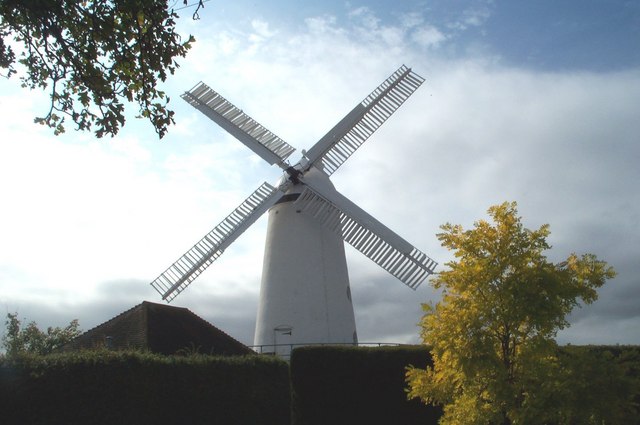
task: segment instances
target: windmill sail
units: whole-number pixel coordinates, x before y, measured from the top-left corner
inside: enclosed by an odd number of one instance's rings
[[[434,270],[437,263],[398,235],[389,229],[356,205],[337,192],[319,191],[308,185],[295,202],[296,209],[313,217],[320,221],[323,226],[337,233],[348,243],[411,288],[416,289]]]
[[[404,102],[425,80],[403,65],[379,86],[347,115],[306,153],[310,165],[314,165],[328,175],[336,171]]]
[[[182,98],[199,110],[244,144],[270,164],[277,164],[285,170],[288,166],[285,162],[288,157],[295,149],[253,119],[205,84],[201,82],[191,90],[183,94]]]
[[[169,302],[183,290],[203,271],[222,254],[225,249],[278,200],[282,196],[282,192],[265,182],[227,217],[150,284],[161,294],[163,299]]]

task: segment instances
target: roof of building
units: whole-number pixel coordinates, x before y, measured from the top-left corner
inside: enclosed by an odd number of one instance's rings
[[[186,308],[176,307],[144,301],[140,304],[124,312],[104,323],[89,330],[62,347],[62,351],[71,351],[104,347],[117,350],[130,349],[141,349],[160,354],[170,355],[184,353],[193,353],[223,355],[233,355],[254,354],[254,351],[190,311]]]

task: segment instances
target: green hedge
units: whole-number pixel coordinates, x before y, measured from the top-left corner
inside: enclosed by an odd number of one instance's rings
[[[440,408],[423,404],[417,400],[407,400],[405,377],[406,367],[410,365],[423,368],[430,364],[430,354],[428,348],[420,346],[380,347],[370,348],[325,346],[327,347],[301,347],[293,351],[290,364],[293,402],[292,425],[330,425],[352,424],[383,425],[396,424],[409,425],[418,424],[423,425],[436,424],[441,414]]]
[[[4,424],[155,424],[252,424],[288,424],[290,415],[290,395],[288,366],[284,361],[262,356],[225,357],[201,356],[171,357],[135,352],[114,352],[102,351],[23,358],[0,362],[0,422]]]
[[[560,363],[570,382],[568,389],[561,386],[557,389],[564,404],[574,408],[568,410],[566,414],[571,418],[571,423],[591,423],[640,425],[640,346],[564,346],[559,352]]]
[[[0,421],[3,425],[60,424],[217,424],[288,425],[292,411],[292,425],[390,424],[436,424],[442,410],[406,398],[405,370],[408,365],[424,368],[430,363],[429,349],[423,346],[377,347],[302,347],[293,351],[290,364],[269,356],[219,357],[198,355],[183,357],[164,356],[137,352],[87,352],[42,356],[26,356],[14,360],[0,359]],[[640,403],[640,347],[562,347],[561,358],[576,376],[567,393],[578,402],[586,402],[607,413],[607,423],[640,424],[638,410]]]

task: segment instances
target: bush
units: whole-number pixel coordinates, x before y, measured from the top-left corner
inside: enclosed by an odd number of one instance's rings
[[[260,356],[220,357],[197,355],[186,357],[161,356],[147,353],[98,351],[42,356],[23,356],[10,360],[5,359],[0,365],[0,414],[3,424],[114,424],[118,423],[159,424],[288,424],[290,415],[290,398],[288,366],[284,361]]]
[[[303,347],[294,350],[291,357],[292,401],[292,424],[296,425],[385,424],[420,425],[436,424],[442,412],[439,408],[422,404],[417,400],[407,400],[405,374],[408,365],[425,368],[430,362],[429,348],[422,346],[379,347],[374,348],[356,347]]]

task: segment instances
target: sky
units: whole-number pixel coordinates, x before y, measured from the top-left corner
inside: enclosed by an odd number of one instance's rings
[[[58,138],[32,120],[46,113],[46,94],[20,88],[17,79],[0,78],[0,313],[18,313],[19,317],[45,326],[63,326],[77,318],[85,331],[144,301],[163,302],[149,283],[227,215],[264,181],[275,183],[281,174],[178,97],[202,80],[294,147],[293,162],[403,63],[427,81],[331,178],[339,191],[438,262],[440,271],[453,256],[435,238],[441,225],[448,222],[471,228],[493,204],[516,200],[525,228],[536,229],[547,222],[550,226],[548,259],[559,263],[571,253],[593,253],[616,269],[618,276],[601,287],[596,303],[576,309],[569,317],[571,325],[556,336],[560,344],[640,344],[640,5],[637,1],[610,0],[476,1],[413,0],[403,1],[208,1],[192,20],[193,8],[179,10],[179,32],[196,36],[195,46],[162,88],[169,94],[177,123],[161,141],[148,123],[135,119],[135,105],[128,106],[128,123],[116,137],[101,139],[71,130]],[[253,341],[267,215],[263,216],[171,304],[187,308],[245,344]],[[360,342],[418,343],[421,303],[438,302],[441,295],[426,282],[414,292],[348,245],[346,251]]]

